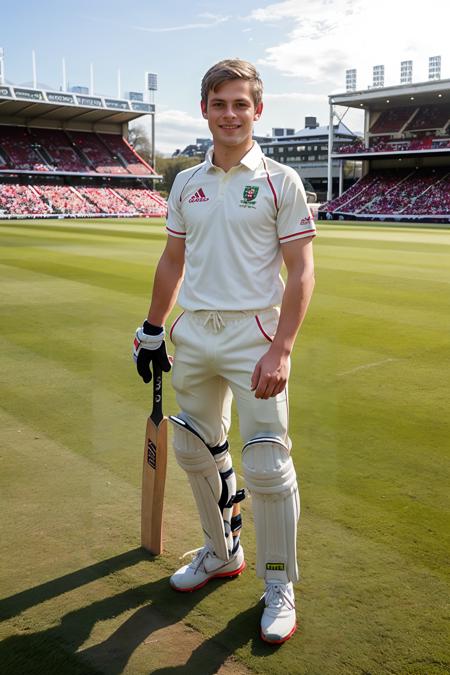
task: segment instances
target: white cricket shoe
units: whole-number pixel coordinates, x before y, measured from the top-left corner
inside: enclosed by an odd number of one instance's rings
[[[265,641],[269,643],[279,644],[284,642],[292,636],[296,629],[295,597],[292,583],[284,584],[277,580],[266,580],[266,589],[263,597],[266,605],[261,619],[261,638]]]
[[[185,592],[192,592],[202,587],[210,580],[214,578],[222,578],[238,576],[245,568],[244,552],[242,546],[239,546],[238,550],[226,561],[220,559],[206,547],[194,550],[188,553],[196,553],[195,557],[189,564],[185,565],[172,575],[170,579],[170,584],[175,590]]]

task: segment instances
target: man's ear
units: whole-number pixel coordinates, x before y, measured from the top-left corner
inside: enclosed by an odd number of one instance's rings
[[[254,119],[254,121],[258,121],[260,119],[263,109],[263,104],[261,101],[257,106],[255,110]]]
[[[202,115],[206,120],[207,118],[207,105],[205,101],[203,99],[201,102],[201,107]]]

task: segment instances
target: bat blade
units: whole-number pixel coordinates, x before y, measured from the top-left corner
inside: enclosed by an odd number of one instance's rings
[[[168,421],[165,416],[157,425],[149,416],[147,423],[144,447],[142,482],[141,523],[141,546],[154,555],[160,555],[163,549],[163,506],[167,464],[167,445]]]

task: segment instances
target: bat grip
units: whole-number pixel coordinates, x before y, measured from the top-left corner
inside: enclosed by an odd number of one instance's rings
[[[163,418],[162,402],[163,390],[162,371],[160,367],[153,362],[153,406],[152,411],[150,416],[155,425],[159,425]]]

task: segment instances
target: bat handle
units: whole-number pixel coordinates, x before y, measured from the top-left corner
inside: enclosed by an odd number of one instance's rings
[[[162,371],[160,367],[153,362],[153,406],[152,411],[150,416],[156,426],[162,421],[163,417],[162,403],[163,387]]]

